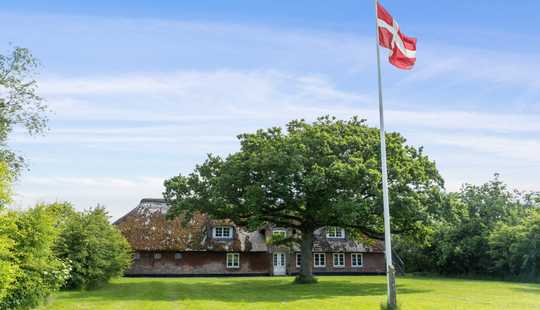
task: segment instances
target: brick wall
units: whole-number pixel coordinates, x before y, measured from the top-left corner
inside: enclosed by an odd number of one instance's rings
[[[244,252],[240,253],[240,268],[226,268],[226,252],[137,252],[139,255],[138,259],[134,259],[133,263],[130,269],[126,271],[125,275],[203,275],[226,274],[269,274],[271,265],[269,254],[264,252]],[[154,253],[161,253],[161,259],[156,259]],[[179,259],[175,258],[175,253],[182,254]]]
[[[313,267],[314,273],[341,273],[339,272],[348,273],[386,273],[384,253],[362,253],[363,257],[363,263],[362,267],[352,267],[351,258],[351,252],[345,252],[345,267],[333,267],[333,253],[325,253],[326,263],[326,267]],[[296,267],[296,253],[292,253],[289,256],[289,260],[288,267],[289,273],[295,273],[299,272],[300,267]]]

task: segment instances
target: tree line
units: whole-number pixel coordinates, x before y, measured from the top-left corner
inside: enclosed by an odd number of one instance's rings
[[[461,276],[484,276],[520,280],[532,281],[540,279],[540,193],[511,190],[495,175],[494,179],[482,185],[465,184],[459,191],[447,195],[444,201],[424,224],[422,235],[405,235],[397,237],[396,252],[404,258],[407,272],[427,272]]]
[[[30,135],[43,133],[47,125],[46,106],[41,98],[36,94],[37,86],[33,76],[39,63],[27,49],[15,47],[8,56],[0,55],[0,86],[2,90],[0,97],[0,309],[12,310],[33,308],[40,304],[53,292],[60,289],[88,289],[98,287],[106,283],[111,277],[121,275],[131,262],[131,250],[129,245],[117,229],[109,223],[109,218],[104,208],[99,206],[80,212],[76,211],[70,203],[39,204],[26,210],[7,209],[13,195],[11,186],[25,166],[23,158],[8,148],[6,141],[13,128],[24,127]]]

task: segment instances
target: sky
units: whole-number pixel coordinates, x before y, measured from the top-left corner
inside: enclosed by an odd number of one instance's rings
[[[346,119],[356,115],[367,119],[370,125],[378,127],[374,8],[373,1],[284,1],[269,0],[187,1],[24,1],[4,0],[0,5],[0,50],[4,55],[14,46],[28,47],[41,63],[38,77],[39,92],[49,106],[49,129],[45,135],[31,137],[19,128],[10,137],[9,145],[27,160],[29,167],[16,182],[14,207],[25,208],[38,202],[71,201],[79,211],[101,204],[107,208],[113,220],[134,208],[143,197],[161,198],[163,180],[176,175],[188,173],[210,153],[224,156],[239,149],[236,135],[262,128],[285,125],[289,120],[303,118],[309,121],[326,114]],[[536,24],[540,1],[520,1],[519,6],[500,0],[454,1],[410,1],[384,0],[383,4],[399,23],[403,33],[418,38],[416,67],[411,71],[400,71],[388,64],[386,51],[382,51],[382,69],[387,131],[400,131],[412,146],[422,146],[444,176],[447,191],[458,190],[462,183],[482,184],[496,173],[512,188],[540,191],[540,87],[539,71],[540,34]]]

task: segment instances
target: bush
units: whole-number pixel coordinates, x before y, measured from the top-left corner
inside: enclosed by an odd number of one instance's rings
[[[69,266],[54,255],[52,248],[58,233],[58,229],[55,225],[56,221],[53,215],[47,211],[46,206],[38,206],[22,213],[13,211],[3,213],[0,225],[3,238],[8,240],[7,247],[4,252],[8,255],[2,256],[2,266],[8,270],[9,275],[4,287],[4,296],[0,301],[0,309],[28,309],[36,306],[44,300],[48,295],[62,286],[69,274]],[[4,274],[0,278],[5,279]]]
[[[420,237],[407,235],[396,237],[395,250],[404,258],[407,272],[434,272],[457,276],[492,277],[534,280],[540,275],[540,200],[540,194],[509,190],[505,184],[500,181],[497,174],[494,179],[480,186],[465,184],[459,192],[447,194],[444,202],[441,206],[424,225],[426,233]]]
[[[65,284],[65,288],[80,289],[86,289],[98,287],[108,282],[112,277],[122,275],[123,271],[130,265],[132,254],[129,244],[117,229],[109,223],[107,214],[104,208],[98,207],[84,212],[71,214],[63,225],[59,238],[55,246],[55,252],[59,258],[70,261],[72,267],[69,280]]]
[[[540,275],[540,212],[534,211],[518,225],[511,225],[501,224],[495,229],[489,237],[490,253],[493,259],[493,271],[497,274],[509,277],[525,280],[536,280]]]
[[[2,212],[0,215],[0,302],[5,297],[8,291],[12,286],[15,280],[16,275],[18,271],[18,265],[16,264],[13,252],[13,248],[15,244],[14,240],[9,237],[14,235],[16,228],[13,218],[8,216],[7,212]]]

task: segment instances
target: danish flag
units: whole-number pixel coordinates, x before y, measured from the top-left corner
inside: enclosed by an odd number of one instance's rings
[[[412,69],[416,61],[416,38],[412,38],[404,35],[401,32],[398,24],[379,2],[377,2],[377,21],[379,40],[379,45],[386,48],[390,49],[391,51],[389,58],[389,62],[400,69]]]

